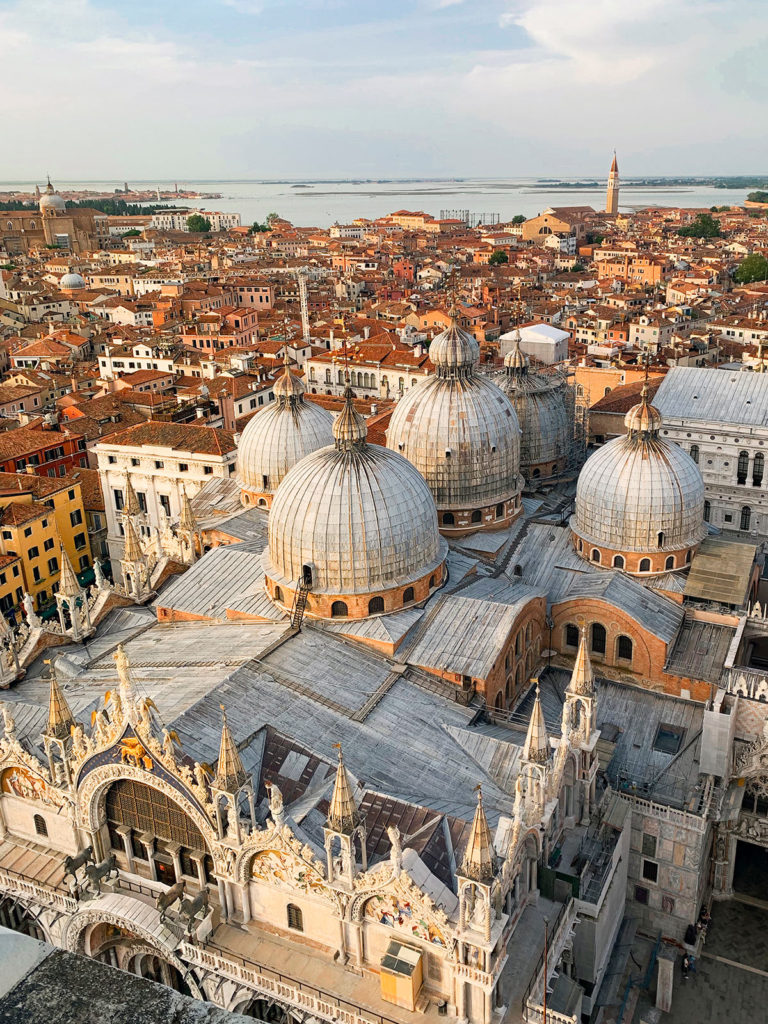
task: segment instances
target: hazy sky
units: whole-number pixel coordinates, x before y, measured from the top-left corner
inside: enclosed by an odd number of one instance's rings
[[[48,171],[57,179],[298,177],[603,175],[615,145],[624,174],[768,173],[768,0],[247,0],[0,0],[0,180],[39,179]]]

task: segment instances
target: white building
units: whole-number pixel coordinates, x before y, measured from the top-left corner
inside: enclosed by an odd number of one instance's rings
[[[211,230],[215,232],[228,230],[232,228],[241,226],[240,213],[227,213],[215,211],[207,211],[199,209],[178,210],[159,212],[152,215],[150,226],[156,230],[175,231],[188,231],[187,222],[192,215],[198,214],[211,222]]]
[[[662,433],[685,449],[698,463],[706,488],[705,518],[720,529],[738,532],[755,540],[768,536],[768,475],[764,469],[768,449],[768,373],[692,367],[672,367],[663,381],[654,401],[664,420]]]
[[[568,343],[570,336],[568,332],[555,327],[549,324],[541,323],[520,328],[520,347],[525,354],[542,363],[551,364],[564,361],[568,358]],[[500,341],[501,355],[505,356],[511,351],[516,334],[516,329],[501,336]]]
[[[124,544],[122,511],[126,503],[129,479],[144,518],[141,530],[145,537],[157,530],[162,532],[168,521],[179,518],[185,491],[190,500],[213,477],[228,477],[235,472],[236,443],[230,432],[206,426],[147,421],[111,437],[94,447],[104,497],[108,532],[107,540],[111,559],[116,563],[122,557]]]

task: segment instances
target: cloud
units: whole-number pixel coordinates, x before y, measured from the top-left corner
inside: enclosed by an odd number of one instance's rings
[[[242,14],[253,16],[262,14],[264,10],[264,4],[258,0],[221,0],[222,4]]]

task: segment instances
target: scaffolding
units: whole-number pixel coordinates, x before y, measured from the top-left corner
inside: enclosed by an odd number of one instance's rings
[[[467,209],[461,210],[444,210],[440,210],[440,219],[451,219],[461,221],[471,228],[475,228],[481,226],[491,226],[499,224],[501,221],[500,213],[474,213]]]

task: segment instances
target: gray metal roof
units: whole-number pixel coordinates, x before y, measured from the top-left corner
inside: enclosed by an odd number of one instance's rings
[[[155,607],[171,608],[179,612],[214,619],[225,619],[226,609],[232,607],[233,601],[238,595],[255,593],[263,576],[261,565],[261,553],[236,546],[215,547],[181,576],[173,581],[154,602]]]
[[[751,372],[691,367],[672,367],[667,374],[654,398],[654,404],[666,421],[692,420],[732,425],[738,427],[753,426],[768,427],[768,375]]]
[[[607,571],[590,576],[573,575],[561,599],[595,598],[604,600],[622,610],[637,621],[640,626],[669,644],[676,635],[684,616],[683,608],[670,599],[648,589],[632,577],[618,572]]]

